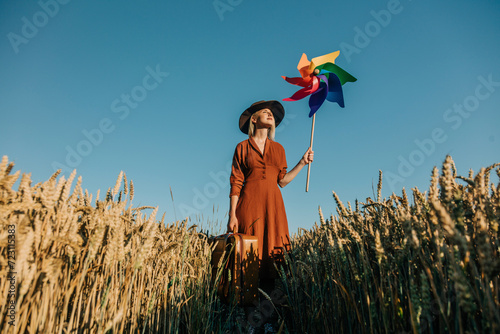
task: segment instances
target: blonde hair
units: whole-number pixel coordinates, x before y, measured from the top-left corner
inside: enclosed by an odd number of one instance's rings
[[[252,114],[252,115],[249,121],[249,128],[248,133],[249,137],[253,136],[255,132],[255,126],[253,122],[252,123],[252,119],[254,119],[254,116],[258,116],[262,109]],[[272,140],[274,140],[275,136],[275,118],[273,113],[273,119],[274,121],[272,125],[268,130],[268,138]]]

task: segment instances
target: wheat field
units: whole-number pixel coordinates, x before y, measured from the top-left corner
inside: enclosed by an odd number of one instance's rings
[[[211,247],[208,236],[186,220],[169,223],[157,217],[157,208],[133,206],[134,187],[123,172],[104,196],[90,194],[82,188],[82,178],[73,173],[67,178],[56,173],[46,181],[33,185],[29,174],[12,173],[14,165],[4,156],[0,165],[0,328],[2,333],[245,333],[245,315],[239,307],[220,303],[211,284]],[[319,209],[320,224],[293,236],[291,253],[286,254],[278,285],[286,297],[286,304],[275,307],[282,333],[481,333],[500,331],[499,285],[500,271],[498,228],[500,220],[500,183],[495,185],[489,176],[493,172],[500,178],[499,163],[463,177],[458,175],[452,158],[447,156],[441,169],[433,168],[429,190],[412,189],[411,200],[405,191],[381,199],[382,173],[379,179],[376,198],[345,206],[334,192],[337,214],[325,220]],[[12,189],[19,179],[18,190]]]
[[[196,231],[196,226],[188,227],[186,221],[167,224],[156,218],[157,210],[149,207],[131,208],[134,192],[132,181],[128,182],[124,173],[120,173],[115,185],[101,198],[98,193],[95,198],[82,189],[80,176],[71,192],[75,172],[66,179],[56,173],[47,181],[31,186],[30,174],[23,174],[17,191],[12,190],[12,186],[20,176],[20,171],[10,175],[13,165],[5,156],[0,165],[0,287],[2,295],[0,309],[1,333],[111,333],[202,332],[207,328],[215,330],[224,328],[224,320],[214,311],[219,303],[210,289],[210,260],[211,252],[206,236]],[[7,280],[10,271],[15,273],[15,281]],[[9,238],[9,227],[15,230],[15,238]],[[10,324],[9,314],[15,314],[15,322]],[[15,240],[14,248],[9,247],[8,240]],[[10,289],[15,291],[15,299],[8,295]],[[153,209],[149,215],[142,212]],[[13,300],[14,308],[8,309]]]
[[[432,172],[430,188],[425,193],[416,188],[412,189],[412,204],[404,188],[400,197],[394,193],[387,199],[381,199],[382,177],[380,172],[376,201],[368,198],[366,203],[355,203],[355,207],[345,206],[334,192],[333,196],[337,204],[337,215],[325,220],[320,209],[320,224],[309,231],[303,230],[293,241],[293,251],[288,258],[288,269],[292,274],[283,273],[283,282],[288,292],[290,304],[288,327],[304,333],[496,333],[500,332],[499,276],[500,268],[498,230],[500,219],[500,183],[496,185],[490,182],[490,173],[495,170],[500,178],[500,164],[481,169],[475,176],[472,170],[467,177],[457,175],[453,160],[447,156],[440,171],[435,167]]]

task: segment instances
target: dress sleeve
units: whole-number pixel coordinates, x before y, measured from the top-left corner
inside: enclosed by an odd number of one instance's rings
[[[239,196],[241,190],[244,182],[244,174],[242,170],[242,149],[241,145],[238,145],[235,150],[233,158],[231,175],[230,178],[230,192],[229,197],[235,195]]]
[[[281,146],[279,157],[279,168],[280,170],[278,176],[278,182],[282,179],[283,179],[287,172],[287,167],[286,156],[284,148]]]

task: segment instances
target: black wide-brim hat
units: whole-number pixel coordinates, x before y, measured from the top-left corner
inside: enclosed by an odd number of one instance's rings
[[[273,114],[275,121],[275,127],[277,127],[280,123],[284,117],[285,113],[284,108],[280,102],[273,100],[268,101],[259,101],[254,103],[240,115],[239,124],[240,129],[244,134],[248,134],[250,119],[253,114],[258,111],[262,109],[266,109],[266,108],[270,109]]]

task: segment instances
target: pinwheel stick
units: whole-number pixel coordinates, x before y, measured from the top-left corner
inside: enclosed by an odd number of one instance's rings
[[[310,145],[311,151],[313,146],[314,129],[315,121],[315,117],[316,113],[314,113],[312,117],[312,125],[311,134]],[[308,192],[309,184],[309,180],[311,165],[311,161],[308,165],[307,179],[306,184],[306,192]]]

